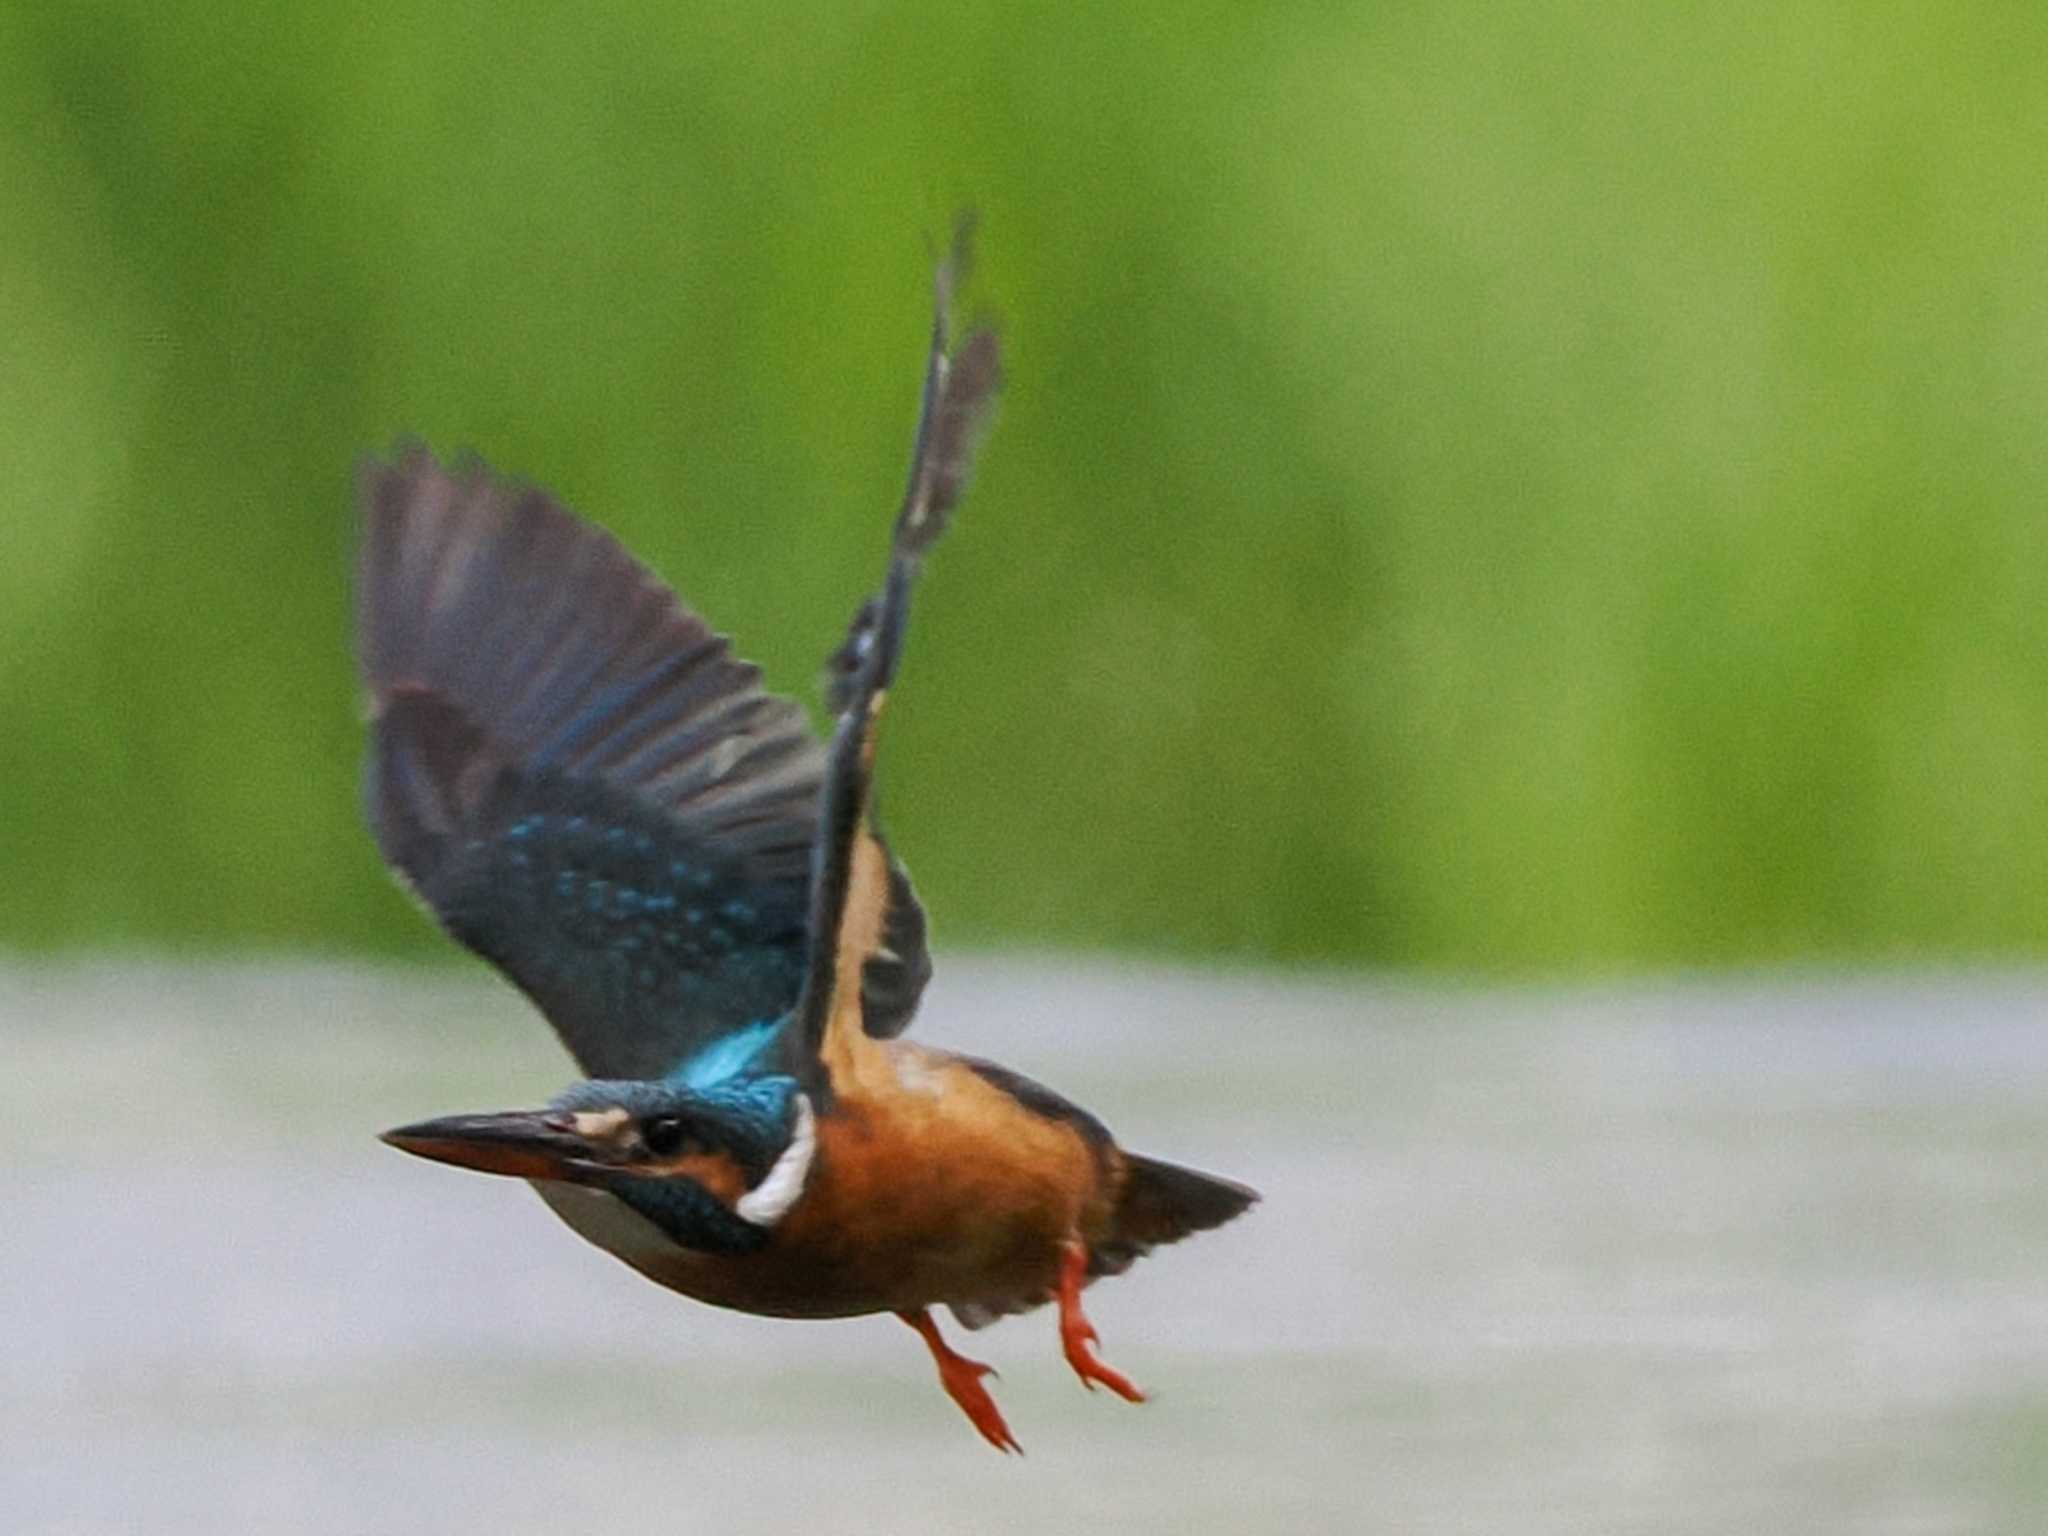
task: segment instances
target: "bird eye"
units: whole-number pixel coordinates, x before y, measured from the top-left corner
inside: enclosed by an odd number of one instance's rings
[[[649,1119],[641,1124],[641,1138],[648,1151],[657,1156],[672,1156],[683,1149],[687,1139],[683,1122],[679,1117],[668,1116]]]

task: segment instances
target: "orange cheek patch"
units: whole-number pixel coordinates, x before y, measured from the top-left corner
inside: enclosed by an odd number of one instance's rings
[[[651,1165],[643,1171],[656,1176],[689,1178],[726,1205],[731,1207],[746,1191],[748,1186],[741,1168],[731,1156],[721,1151],[686,1155],[665,1163]]]

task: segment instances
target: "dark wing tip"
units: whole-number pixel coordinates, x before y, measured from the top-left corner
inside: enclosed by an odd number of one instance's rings
[[[401,684],[380,695],[373,730],[371,758],[365,784],[367,818],[384,859],[424,895],[429,892],[446,857],[478,819],[482,803],[503,764],[490,751],[485,735],[458,707],[426,688]]]
[[[759,669],[733,655],[728,644],[608,532],[581,519],[543,489],[497,475],[472,455],[445,466],[422,446],[411,441],[361,472],[363,532],[358,572],[357,628],[362,674],[374,700],[402,683],[424,685],[461,707],[512,761],[602,780],[696,826],[696,836],[745,842],[806,840],[823,754],[800,708],[761,689]]]
[[[949,514],[961,495],[995,395],[1001,384],[1000,345],[993,324],[982,320],[957,347],[951,339],[951,317],[956,295],[971,269],[976,216],[970,208],[956,217],[952,245],[934,269],[933,310],[927,368],[909,481],[895,532],[895,554],[914,557],[925,552],[944,530]]]
[[[966,487],[978,447],[992,416],[992,406],[1002,381],[999,340],[993,329],[981,328],[971,333],[952,357],[936,407],[927,444],[926,491],[922,515],[905,519],[898,546],[908,553],[922,553],[939,537]]]

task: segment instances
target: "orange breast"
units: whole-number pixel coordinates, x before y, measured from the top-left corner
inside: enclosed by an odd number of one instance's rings
[[[707,1301],[744,1310],[794,1316],[834,1316],[976,1301],[999,1304],[1049,1295],[1064,1244],[1073,1236],[1092,1243],[1108,1225],[1117,1153],[1103,1159],[1070,1125],[1035,1114],[952,1057],[904,1042],[867,1042],[868,1047],[834,1063],[835,1105],[818,1123],[819,1149],[805,1193],[784,1219],[767,1251],[695,1267],[682,1288]]]

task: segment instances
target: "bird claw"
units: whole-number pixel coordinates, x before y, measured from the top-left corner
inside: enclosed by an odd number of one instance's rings
[[[1086,1272],[1087,1254],[1078,1242],[1069,1244],[1063,1256],[1057,1294],[1064,1356],[1085,1387],[1092,1391],[1098,1382],[1133,1404],[1145,1401],[1145,1394],[1126,1377],[1097,1358],[1089,1347],[1098,1341],[1097,1330],[1081,1311],[1080,1294]]]
[[[940,1363],[940,1376],[943,1387],[986,1441],[1000,1451],[1022,1454],[1024,1449],[1011,1432],[1000,1411],[979,1378],[995,1374],[988,1366],[956,1355],[952,1357],[956,1364]]]
[[[1023,1455],[1023,1447],[1015,1438],[982,1381],[985,1376],[1000,1379],[1000,1374],[990,1365],[960,1355],[945,1344],[929,1314],[922,1311],[897,1314],[923,1338],[934,1357],[942,1387],[986,1441],[999,1450]]]

